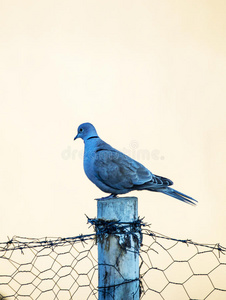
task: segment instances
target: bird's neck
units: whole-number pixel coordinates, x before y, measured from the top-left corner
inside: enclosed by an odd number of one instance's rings
[[[87,140],[99,138],[97,135],[94,135],[89,137],[88,136]]]

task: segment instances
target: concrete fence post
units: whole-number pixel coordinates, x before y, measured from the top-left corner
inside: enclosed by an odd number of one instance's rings
[[[112,198],[104,200],[98,200],[97,205],[97,220],[100,225],[102,221],[102,229],[97,229],[98,239],[98,300],[123,300],[127,299],[132,300],[139,300],[139,253],[140,241],[139,228],[134,227],[132,223],[138,219],[138,199],[135,197],[122,197],[120,198]],[[105,231],[108,224],[113,229],[109,231]]]

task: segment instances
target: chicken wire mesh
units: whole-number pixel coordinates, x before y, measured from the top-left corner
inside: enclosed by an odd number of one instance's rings
[[[15,236],[7,242],[0,243],[0,298],[9,300],[16,299],[20,300],[24,299],[45,300],[57,299],[61,300],[78,299],[98,299],[98,268],[96,240],[98,234],[88,234],[74,237],[62,238],[45,238],[35,239]],[[143,239],[140,251],[140,299],[145,300],[151,299],[156,300],[164,299],[169,300],[205,299],[212,300],[221,300],[226,299],[226,260],[225,256],[226,248],[219,245],[203,244],[196,243],[190,240],[180,240],[164,236],[150,230],[148,226],[143,224],[142,235]]]

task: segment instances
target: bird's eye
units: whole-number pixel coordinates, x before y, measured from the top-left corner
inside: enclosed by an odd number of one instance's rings
[[[83,130],[85,129],[81,128],[80,127],[79,132],[83,132]]]

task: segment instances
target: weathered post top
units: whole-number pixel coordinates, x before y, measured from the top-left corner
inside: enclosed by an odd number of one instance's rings
[[[138,199],[135,197],[119,197],[121,198],[117,198],[103,199],[104,200],[99,199],[97,203],[97,218],[107,220],[119,220],[122,222],[131,222],[137,219],[138,217]]]

